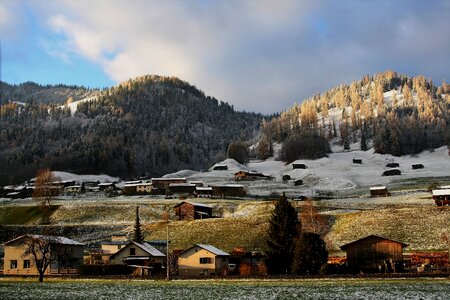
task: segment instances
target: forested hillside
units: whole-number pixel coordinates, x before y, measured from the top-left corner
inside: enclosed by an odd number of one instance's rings
[[[36,170],[42,167],[79,173],[104,173],[125,178],[137,177],[142,175],[157,176],[185,168],[194,169],[205,169],[218,160],[223,159],[228,145],[233,140],[247,140],[257,135],[262,116],[258,114],[235,111],[233,107],[214,98],[209,97],[193,86],[176,78],[153,76],[146,76],[126,82],[107,90],[98,93],[97,100],[79,103],[76,113],[72,114],[68,106],[61,106],[33,101],[24,106],[13,103],[0,105],[0,184],[16,183],[35,175]]]
[[[439,87],[435,86],[431,80],[427,80],[422,76],[411,78],[392,71],[388,71],[374,76],[365,76],[362,80],[353,82],[349,85],[341,85],[321,94],[317,94],[285,111],[277,118],[262,123],[262,133],[259,146],[259,154],[262,159],[271,155],[271,142],[283,142],[282,159],[286,161],[291,161],[300,158],[312,158],[324,156],[329,149],[327,141],[338,141],[344,149],[349,149],[350,144],[359,142],[361,150],[366,150],[373,145],[376,152],[382,154],[389,153],[397,156],[418,153],[426,149],[431,149],[449,144],[450,138],[449,130],[450,86],[444,82]]]
[[[4,104],[8,102],[20,102],[27,103],[31,102],[46,103],[57,103],[62,104],[67,102],[76,101],[96,94],[100,90],[96,89],[90,89],[78,86],[70,86],[61,84],[57,85],[40,85],[33,82],[27,82],[17,85],[11,85],[0,81],[0,104]]]

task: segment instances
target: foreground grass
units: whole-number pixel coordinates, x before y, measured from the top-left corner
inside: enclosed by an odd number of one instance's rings
[[[22,225],[39,224],[42,220],[43,216],[43,212],[41,208],[35,204],[31,206],[2,206],[0,210],[0,225]],[[58,210],[60,206],[58,205],[52,205],[50,213],[51,214]]]
[[[23,299],[167,299],[449,299],[450,279],[330,279],[266,280],[201,280],[179,281],[122,280],[58,279],[50,278],[42,284],[27,279],[3,278],[0,282],[0,299],[6,299]]]

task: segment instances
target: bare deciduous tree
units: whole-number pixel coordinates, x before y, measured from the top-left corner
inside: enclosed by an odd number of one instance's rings
[[[300,218],[302,226],[302,232],[308,232],[317,234],[323,237],[327,230],[327,222],[324,216],[320,215],[317,211],[311,198],[307,198],[303,203],[301,207],[301,211]]]
[[[59,194],[59,187],[55,185],[57,178],[53,174],[50,169],[47,168],[38,170],[35,183],[35,188],[32,195],[34,201],[38,204],[42,211],[42,224],[49,224],[49,218],[51,203],[52,198],[53,198]]]

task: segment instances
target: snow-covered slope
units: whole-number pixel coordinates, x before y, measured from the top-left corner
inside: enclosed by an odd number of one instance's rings
[[[78,104],[85,102],[91,101],[95,101],[97,100],[97,96],[93,96],[91,97],[86,98],[76,101],[72,102],[68,104],[59,107],[62,107],[60,108],[67,106],[70,108],[72,116],[77,110]]]
[[[92,181],[109,182],[113,182],[121,180],[117,177],[112,177],[108,175],[103,174],[95,175],[80,175],[67,172],[56,171],[52,171],[53,175],[59,179],[61,181],[74,181],[79,183]]]

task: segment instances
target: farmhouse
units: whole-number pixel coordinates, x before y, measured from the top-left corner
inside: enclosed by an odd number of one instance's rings
[[[383,172],[382,176],[392,176],[401,175],[401,171],[398,169],[389,169],[391,170],[387,170]]]
[[[237,181],[245,181],[263,179],[271,179],[271,177],[258,172],[252,171],[242,171],[242,170],[234,174],[236,182]]]
[[[211,218],[212,216],[212,207],[208,205],[200,203],[196,203],[184,201],[174,206],[175,213],[177,216],[179,221],[180,220],[191,220],[198,219]]]
[[[356,164],[362,164],[362,159],[353,159],[353,163]]]
[[[165,191],[168,189],[169,189],[170,184],[177,183],[186,183],[186,178],[152,178],[151,180],[154,188],[159,189],[163,191]]]
[[[435,190],[432,190],[432,193],[433,199],[438,206],[449,205],[450,205],[450,189],[439,189]]]
[[[127,195],[144,194],[149,194],[152,192],[153,188],[152,183],[137,181],[133,181],[129,182],[126,182],[123,187],[122,190],[123,194]]]
[[[115,189],[115,183],[112,183],[107,182],[103,183],[100,183],[98,186],[100,191],[111,191]]]
[[[412,169],[423,169],[424,167],[424,165],[422,164],[412,164]]]
[[[388,196],[389,194],[386,186],[376,186],[374,187],[370,187],[370,193],[372,197],[383,196]]]
[[[101,243],[101,251],[102,259],[103,263],[108,264],[110,263],[110,257],[121,249],[126,245],[130,242],[129,241],[125,235],[116,235],[111,237],[111,241],[105,241]]]
[[[115,253],[110,256],[110,264],[121,264],[133,266],[147,267],[144,269],[157,271],[161,269],[164,263],[165,255],[147,242],[139,243],[133,241],[129,241],[128,243]]]
[[[225,197],[242,197],[246,195],[246,193],[243,185],[234,184],[234,185],[229,184],[227,185],[211,185],[212,191],[213,196],[224,198]]]
[[[45,273],[48,274],[73,274],[78,273],[79,268],[83,261],[83,256],[84,244],[64,237],[58,236],[32,235],[24,235],[4,243],[4,274],[15,275],[37,275],[38,273],[33,255],[26,250],[32,245],[38,246],[49,245],[50,248],[49,253],[51,263]]]
[[[81,193],[82,187],[79,185],[71,185],[73,186],[68,186],[64,188],[64,192],[67,194],[77,194]]]
[[[197,244],[180,253],[178,257],[178,270],[179,276],[204,276],[224,274],[228,272],[228,260],[229,254],[215,247],[210,245]]]
[[[197,197],[202,198],[211,198],[213,193],[213,191],[212,187],[196,187],[196,191],[195,192]]]
[[[212,169],[212,170],[217,171],[223,171],[228,170],[228,166],[226,165],[215,165]]]
[[[374,235],[371,235],[339,247],[347,253],[347,265],[349,273],[358,273],[362,272],[366,273],[389,272],[401,272],[403,267],[403,248],[407,246],[406,244]]]
[[[399,163],[389,163],[385,166],[388,168],[398,168],[399,167]]]
[[[190,183],[172,183],[169,185],[169,189],[171,193],[176,194],[187,194],[189,195],[194,193],[196,189],[196,187],[194,184]]]

